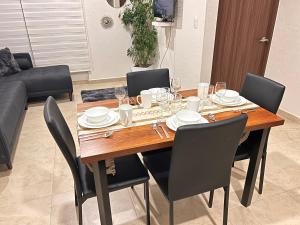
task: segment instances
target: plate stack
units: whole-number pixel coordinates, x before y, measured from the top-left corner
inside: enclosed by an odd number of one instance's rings
[[[182,110],[170,117],[166,120],[166,124],[171,130],[176,131],[178,127],[186,125],[196,124],[207,123],[209,122],[198,113],[194,111],[186,110]]]
[[[215,103],[224,106],[240,106],[246,103],[247,101],[246,99],[239,95],[239,93],[233,90],[221,90],[217,92],[215,92],[217,93],[211,96],[211,100]]]
[[[87,110],[86,110],[82,116],[78,118],[78,122],[80,126],[87,128],[102,128],[110,126],[118,122],[119,120],[119,114],[105,107],[95,107]]]

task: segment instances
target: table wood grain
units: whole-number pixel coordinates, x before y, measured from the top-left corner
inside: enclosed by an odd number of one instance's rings
[[[96,139],[88,141],[83,141],[79,140],[81,159],[83,163],[91,163],[103,160],[127,155],[140,152],[144,152],[152,150],[157,150],[162,148],[171,147],[174,140],[175,132],[170,130],[164,123],[164,126],[170,135],[169,139],[165,138],[160,140],[160,138],[150,125],[145,125],[123,129],[114,133],[112,137]],[[254,111],[248,112],[248,119],[245,131],[251,131],[263,129],[281,125],[284,124],[284,119],[262,108],[258,108]],[[101,101],[77,104],[77,112],[79,113],[89,108],[97,106],[116,107],[118,103],[117,100],[105,100]],[[222,112],[215,115],[217,121],[227,119],[238,115],[242,112]],[[184,97],[196,95],[197,91],[195,90],[188,90],[181,92]]]

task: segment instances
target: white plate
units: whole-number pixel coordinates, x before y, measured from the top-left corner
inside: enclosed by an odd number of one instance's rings
[[[167,127],[172,130],[175,131],[176,131],[178,127],[176,121],[176,116],[174,115],[172,116],[168,118],[167,117],[166,123]],[[208,123],[208,119],[207,121],[204,117],[201,117],[201,120],[196,124]]]
[[[85,119],[87,119],[85,115],[82,115],[82,116],[78,118],[78,124],[83,127],[86,128],[101,128],[108,127],[118,122],[120,118],[118,113],[115,113],[117,112],[111,110],[108,114],[109,119],[100,123],[90,123]]]
[[[215,95],[211,95],[211,99],[214,103],[224,106],[228,106],[232,107],[239,106],[243,105],[247,103],[247,101],[244,97],[240,96],[239,97],[237,100],[237,101],[232,102],[228,102],[222,101],[223,100],[219,98],[219,97]]]

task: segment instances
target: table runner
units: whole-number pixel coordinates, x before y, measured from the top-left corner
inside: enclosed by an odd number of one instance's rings
[[[160,106],[154,106],[149,109],[145,109],[138,106],[133,106],[133,123],[128,127],[140,126],[150,124],[156,122],[159,115],[160,110]],[[212,103],[213,104],[204,106],[200,113],[202,115],[214,114],[224,112],[242,110],[247,110],[252,109],[260,107],[259,106],[247,100],[247,103],[241,106],[231,107],[223,106]],[[113,130],[118,130],[128,128],[118,123],[109,127],[103,128],[94,128],[90,129],[88,128],[84,128],[78,125],[78,129],[77,129],[79,139],[83,135],[85,135]],[[164,112],[164,117],[163,122],[168,117],[172,115],[172,111],[170,109],[168,112]],[[184,109],[186,105],[186,99],[181,104]],[[84,112],[80,112],[77,116],[79,117],[83,115]],[[114,111],[118,111],[118,108],[113,108]]]

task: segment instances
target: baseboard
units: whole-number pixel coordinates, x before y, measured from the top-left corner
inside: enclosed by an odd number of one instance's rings
[[[81,81],[85,81],[89,80],[89,72],[78,72],[74,73],[71,73],[71,78],[73,82]]]
[[[95,84],[99,83],[104,84],[102,83],[117,82],[126,82],[126,77],[121,77],[117,78],[110,78],[106,79],[92,80],[73,80],[73,83],[76,84]]]
[[[300,122],[300,117],[297,116],[293,114],[282,109],[279,109],[278,112],[279,115],[287,119],[294,121]]]

